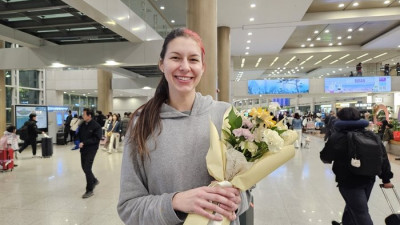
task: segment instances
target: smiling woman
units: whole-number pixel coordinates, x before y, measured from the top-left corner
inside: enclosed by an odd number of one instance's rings
[[[210,146],[209,119],[221,130],[224,112],[231,106],[227,103],[215,101],[209,96],[203,96],[195,90],[202,77],[205,67],[204,61],[205,51],[200,37],[194,31],[183,28],[172,31],[166,38],[160,55],[159,68],[163,72],[163,76],[155,92],[155,96],[134,112],[130,125],[130,136],[126,142],[122,165],[120,198],[118,205],[118,211],[121,218],[126,224],[183,224],[188,212],[198,214],[212,220],[222,220],[221,215],[229,219],[232,224],[239,224],[238,215],[247,210],[249,205],[250,193],[230,187],[207,187],[214,180],[208,173],[205,157]],[[208,213],[214,210],[217,214]],[[218,206],[211,203],[217,202]]]

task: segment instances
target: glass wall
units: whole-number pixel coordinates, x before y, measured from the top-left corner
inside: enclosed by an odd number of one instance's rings
[[[77,111],[79,115],[82,115],[84,107],[85,108],[92,108],[95,112],[97,109],[97,97],[84,96],[80,95],[66,94],[64,93],[63,97],[64,101],[64,106],[68,106],[72,111]]]

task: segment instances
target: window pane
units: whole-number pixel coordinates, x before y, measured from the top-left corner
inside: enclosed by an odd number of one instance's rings
[[[5,48],[11,48],[12,43],[8,42],[5,42]]]
[[[5,84],[7,85],[11,85],[12,84],[11,80],[12,82],[11,77],[11,71],[7,71],[9,70],[5,71]]]
[[[78,106],[79,106],[79,96],[75,95],[71,95],[71,105]]]
[[[70,105],[69,96],[68,94],[63,94],[63,105]]]
[[[6,108],[11,108],[12,102],[12,92],[13,88],[10,87],[6,87]]]
[[[19,71],[19,80],[20,84],[19,85],[23,87],[38,88],[39,88],[39,71],[34,70],[30,70],[24,71],[20,70],[22,71]]]
[[[6,109],[6,124],[12,124],[11,117],[11,109]]]
[[[88,97],[88,107],[93,108],[94,106],[95,108],[97,104],[96,103],[96,98],[94,97]]]
[[[39,99],[40,91],[35,90],[31,90],[20,88],[19,91],[20,91],[19,95],[20,99],[20,104],[39,104]]]

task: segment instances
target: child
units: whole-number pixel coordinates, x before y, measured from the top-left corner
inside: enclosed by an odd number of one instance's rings
[[[8,126],[3,136],[0,140],[0,148],[3,149],[3,148],[5,149],[9,148],[13,149],[16,154],[15,155],[16,157],[14,158],[18,159],[18,155],[19,153],[18,151],[19,147],[18,142],[18,138],[16,134],[16,127],[12,125]],[[18,166],[14,161],[14,167]]]

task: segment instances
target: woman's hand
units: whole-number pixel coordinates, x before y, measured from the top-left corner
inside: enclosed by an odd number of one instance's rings
[[[383,188],[392,188],[395,186],[391,183],[384,183],[383,186]]]
[[[201,187],[178,193],[173,197],[172,204],[174,209],[180,211],[187,213],[193,213],[201,215],[211,220],[221,221],[222,219],[221,215],[223,216],[232,221],[236,219],[236,215],[235,212],[238,208],[241,202],[241,199],[239,190],[235,188],[211,187]],[[220,215],[215,215],[211,213],[214,211]]]

